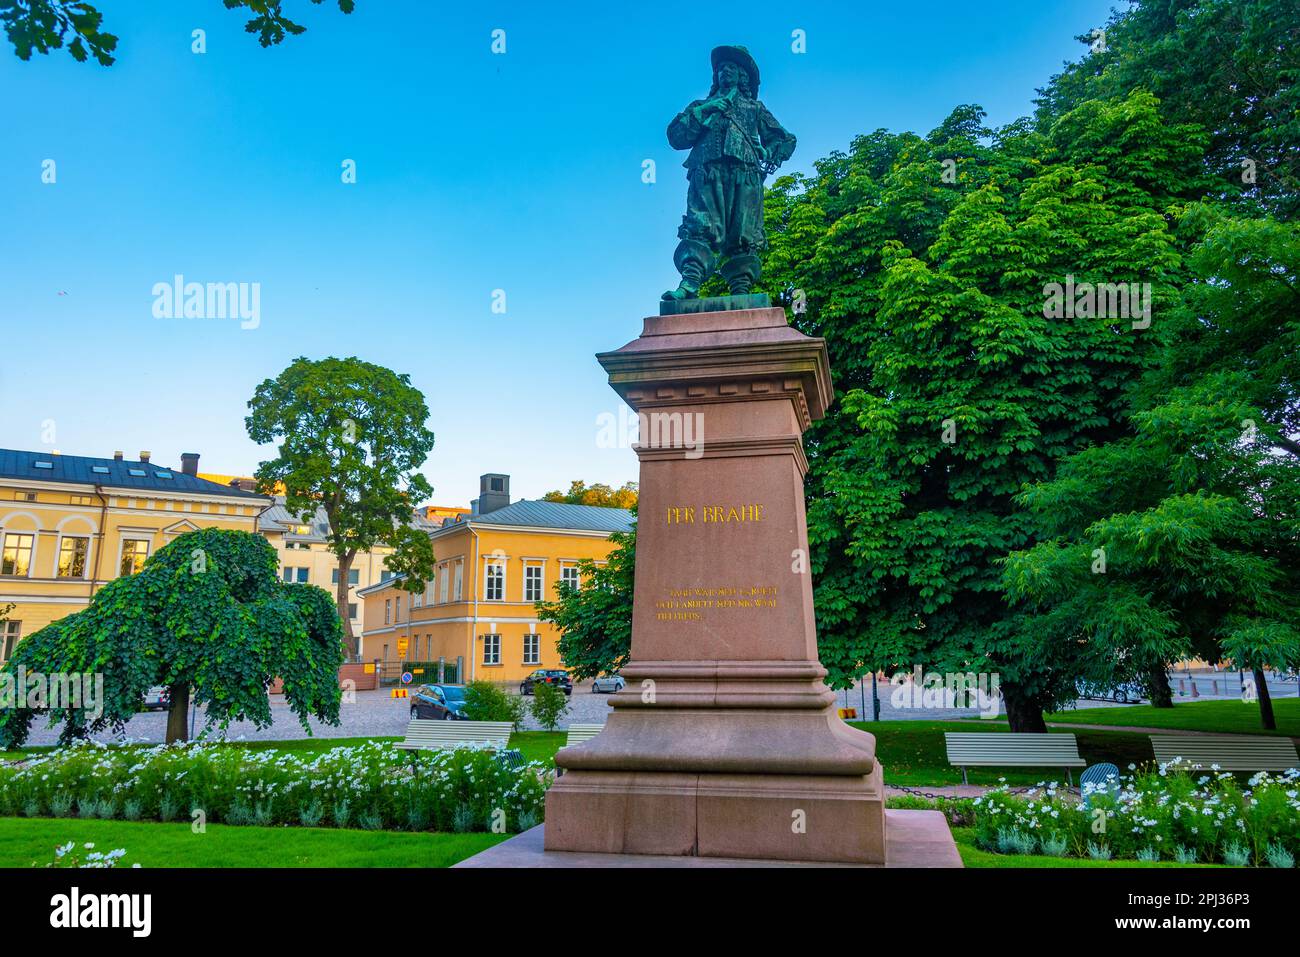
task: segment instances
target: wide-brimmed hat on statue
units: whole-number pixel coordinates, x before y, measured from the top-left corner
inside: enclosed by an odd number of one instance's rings
[[[751,94],[757,97],[759,84],[759,70],[755,61],[746,48],[742,46],[724,45],[713,49],[711,53],[711,62],[715,75],[722,62],[731,62],[745,70],[749,77]]]

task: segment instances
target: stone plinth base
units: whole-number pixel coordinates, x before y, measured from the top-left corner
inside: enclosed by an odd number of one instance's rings
[[[883,864],[846,864],[829,862],[663,855],[618,854],[552,851],[544,847],[551,824],[536,827],[454,866],[465,868],[563,868],[586,867],[608,868],[737,867],[799,867],[852,866],[898,868],[959,868],[963,865],[945,818],[939,811],[887,810],[884,814],[887,824],[886,856]]]
[[[805,861],[881,863],[885,862],[884,809],[879,766],[864,776],[646,772],[572,770],[560,777],[546,795],[547,850],[734,858],[766,858]]]

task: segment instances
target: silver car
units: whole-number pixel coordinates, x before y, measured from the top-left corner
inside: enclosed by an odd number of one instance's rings
[[[625,680],[620,676],[616,674],[613,675],[607,674],[599,676],[593,680],[592,689],[592,693],[613,693],[622,690],[625,686]]]

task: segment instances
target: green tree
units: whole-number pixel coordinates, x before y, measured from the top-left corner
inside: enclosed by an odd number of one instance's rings
[[[587,559],[579,562],[580,586],[575,587],[565,582],[558,584],[556,600],[537,603],[538,620],[553,623],[559,632],[558,647],[561,659],[576,681],[616,672],[627,662],[630,652],[636,533],[634,529],[628,533],[613,533],[608,540],[614,544],[603,565]]]
[[[102,30],[103,16],[95,6],[85,0],[0,0],[0,21],[20,60],[30,60],[33,51],[44,55],[64,47],[66,41],[69,54],[82,63],[91,55],[103,66],[114,64],[118,37]],[[252,15],[245,25],[245,32],[257,34],[262,47],[279,44],[289,35],[298,36],[307,29],[284,14],[281,0],[221,0],[227,9],[246,9]],[[355,7],[355,0],[336,0],[343,14],[350,14]],[[310,0],[313,4],[320,5],[325,0]]]
[[[411,385],[409,377],[355,358],[311,360],[300,357],[278,376],[260,383],[249,403],[250,415],[245,419],[249,436],[261,445],[280,440],[277,457],[260,464],[255,474],[264,492],[283,484],[288,511],[307,522],[320,506],[329,521],[328,544],[340,564],[336,600],[351,655],[358,653],[347,610],[348,574],[356,555],[382,544],[395,550],[385,559],[388,569],[404,575],[395,586],[413,593],[421,592],[434,571],[434,556],[429,535],[411,527],[414,505],[432,494],[432,487],[417,471],[434,445],[434,434],[425,427],[429,414],[423,395]]]
[[[545,493],[542,500],[550,502],[631,509],[637,505],[637,482],[627,482],[616,490],[607,484],[597,483],[589,486],[581,480],[576,480],[571,483],[568,493],[557,490]]]
[[[1043,653],[1024,616],[1006,607],[998,562],[1009,552],[1033,544],[1033,528],[1013,499],[1025,480],[1048,480],[1061,458],[1121,433],[1132,382],[1151,362],[1163,332],[1158,323],[1142,329],[1140,316],[1100,316],[1081,308],[1057,315],[1049,310],[1049,288],[1070,283],[1149,283],[1156,315],[1168,306],[1181,275],[1181,261],[1166,210],[1195,195],[1203,137],[1195,128],[1164,123],[1153,96],[1139,92],[1116,103],[1082,105],[1043,133],[1022,122],[994,133],[977,107],[960,107],[928,137],[877,132],[816,164],[816,177],[780,179],[767,199],[771,245],[764,271],[771,291],[798,291],[794,325],[827,341],[838,400],[830,414],[809,433],[808,517],[821,657],[836,688],[874,669],[908,668],[917,662],[939,671],[998,671],[1011,725],[1016,730],[1042,729],[1042,708],[1074,696],[1070,661]]]
[[[1187,257],[1193,279],[1184,287],[1181,306],[1169,315],[1170,343],[1139,385],[1130,433],[1070,457],[1052,481],[1031,485],[1019,498],[1036,519],[1042,542],[1009,556],[1004,580],[1009,596],[1034,612],[1041,644],[1082,649],[1089,677],[1100,684],[1136,679],[1146,683],[1155,705],[1173,704],[1165,673],[1167,661],[1193,654],[1213,662],[1225,658],[1253,673],[1264,727],[1275,727],[1264,668],[1295,668],[1300,651],[1300,446],[1294,439],[1300,422],[1300,229],[1270,220],[1239,220],[1196,206],[1183,217],[1184,228],[1202,235]]]
[[[467,684],[465,690],[465,711],[467,720],[478,721],[510,721],[517,730],[523,716],[525,705],[521,698],[510,694],[493,682],[480,679]]]
[[[1099,32],[1078,37],[1090,52],[1067,67],[1039,92],[1037,121],[1044,130],[1086,101],[1123,99],[1136,89],[1151,92],[1160,99],[1164,117],[1172,123],[1193,123],[1210,132],[1203,167],[1214,179],[1211,195],[1240,199],[1289,217],[1300,210],[1300,115],[1300,7],[1292,0],[1130,0],[1127,10],[1116,10]]]
[[[546,682],[539,682],[533,686],[533,699],[530,710],[532,715],[545,731],[554,731],[570,707],[568,697],[554,685]]]
[[[2,670],[10,678],[31,672],[47,675],[103,675],[102,713],[83,699],[81,707],[29,708],[22,705],[0,712],[0,745],[21,746],[38,711],[48,710],[52,724],[63,720],[62,741],[110,729],[116,732],[139,710],[145,693],[152,686],[167,686],[172,700],[167,727],[167,742],[186,739],[190,700],[206,708],[209,725],[223,728],[232,720],[251,720],[261,728],[273,723],[267,689],[276,677],[282,679],[286,702],[308,731],[308,715],[337,725],[341,695],[337,673],[342,660],[341,626],[329,594],[311,585],[285,585],[278,579],[276,550],[259,534],[207,528],[182,535],[152,555],[138,574],[115,579],[96,594],[87,608],[54,622],[23,640]]]

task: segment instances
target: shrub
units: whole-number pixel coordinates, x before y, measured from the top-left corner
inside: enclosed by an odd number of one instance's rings
[[[554,731],[562,718],[567,712],[569,707],[568,697],[553,684],[542,682],[534,685],[534,693],[531,709],[532,716],[545,731]]]
[[[1279,843],[1272,843],[1267,847],[1265,857],[1270,867],[1287,869],[1295,867],[1295,856]]]
[[[1067,839],[1064,836],[1054,835],[1044,838],[1041,843],[1042,853],[1047,856],[1058,857],[1066,856],[1069,847]]]
[[[50,814],[58,819],[68,817],[72,814],[73,795],[61,793],[50,797],[49,802]],[[38,809],[34,814],[29,811],[28,816],[39,816],[39,801],[29,803],[34,803]]]
[[[489,681],[477,680],[467,684],[465,690],[465,712],[468,720],[481,721],[509,721],[517,729],[524,713],[525,703],[517,696],[511,695],[501,687]]]
[[[1093,860],[1101,861],[1110,860],[1112,857],[1112,849],[1104,842],[1097,843],[1089,842],[1087,846],[1088,856]]]
[[[539,821],[543,812],[545,792],[554,771],[536,762],[512,769],[487,749],[467,747],[454,750],[407,754],[388,743],[372,742],[311,755],[214,743],[198,743],[153,747],[78,744],[35,757],[21,765],[0,765],[0,801],[33,817],[78,806],[88,815],[119,808],[131,820],[173,820],[187,808],[202,808],[209,820],[254,825],[353,826],[448,831],[458,824],[466,830],[486,830],[492,809],[500,808],[508,822],[520,822],[529,812]]]
[[[1087,806],[1070,796],[1057,793],[1057,785],[1045,785],[1022,796],[1011,795],[1005,787],[996,788],[971,803],[978,846],[997,849],[1001,833],[1017,832],[1036,837],[1041,844],[1049,838],[1064,838],[1070,856],[1094,856],[1102,847],[1112,857],[1151,861],[1167,858],[1190,861],[1221,861],[1239,866],[1265,860],[1269,846],[1276,845],[1293,856],[1300,851],[1300,800],[1296,800],[1300,771],[1293,770],[1281,775],[1255,774],[1244,787],[1228,772],[1206,774],[1184,765],[1173,764],[1123,776],[1114,790],[1089,794]]]
[[[1235,867],[1242,867],[1249,866],[1251,862],[1251,858],[1250,853],[1246,847],[1239,843],[1233,843],[1225,847],[1223,851],[1223,859],[1225,864]]]

